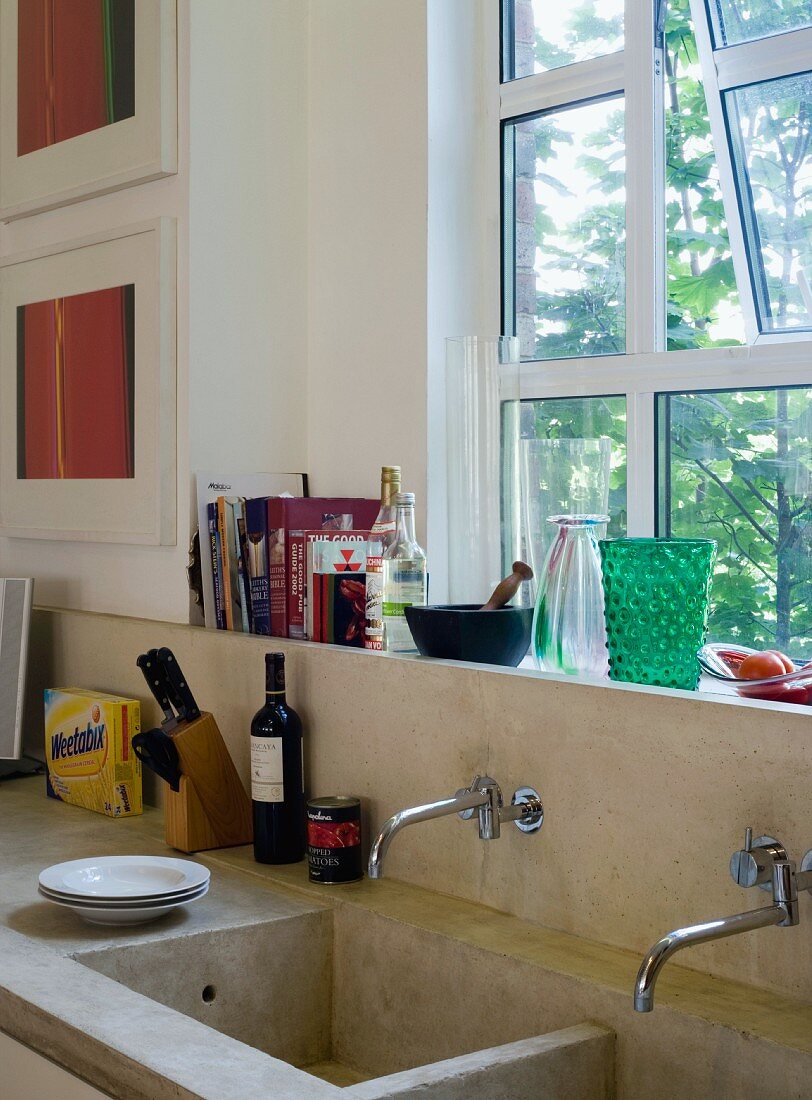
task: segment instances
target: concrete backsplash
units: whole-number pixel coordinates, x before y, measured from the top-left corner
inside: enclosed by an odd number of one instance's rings
[[[595,686],[525,673],[394,658],[352,650],[221,633],[173,624],[60,610],[39,610],[34,615],[27,718],[27,743],[39,745],[42,735],[42,687],[70,684],[134,695],[142,700],[144,724],[160,718],[134,661],[148,647],[167,645],[174,650],[203,709],[213,711],[246,784],[249,721],[263,701],[264,654],[270,647],[287,653],[289,699],[305,720],[308,793],[355,793],[364,799],[366,836],[395,810],[449,795],[484,771],[500,781],[506,801],[519,784],[536,786],[545,804],[545,825],[529,837],[508,825],[497,842],[480,842],[474,823],[451,818],[419,825],[398,836],[387,859],[386,874],[594,940],[642,951],[671,928],[766,905],[768,895],[734,886],[727,869],[730,853],[742,844],[745,826],[779,837],[796,860],[812,845],[812,712],[617,685]],[[812,1002],[812,897],[801,899],[801,925],[793,929],[767,929],[680,953],[679,963]],[[145,796],[160,797],[150,779]]]

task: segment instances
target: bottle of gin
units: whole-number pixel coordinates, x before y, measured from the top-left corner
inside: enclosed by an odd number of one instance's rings
[[[382,608],[383,596],[383,553],[394,538],[396,513],[393,496],[400,490],[401,478],[401,466],[383,466],[381,473],[381,501],[379,513],[371,529],[366,562],[366,608],[365,649],[382,650],[384,633]]]
[[[395,495],[396,517],[396,527],[393,540],[383,553],[384,577],[383,607],[384,647],[388,652],[409,652],[416,650],[405,616],[405,607],[425,604],[427,599],[427,566],[425,553],[416,541],[414,510],[415,494],[399,492]]]

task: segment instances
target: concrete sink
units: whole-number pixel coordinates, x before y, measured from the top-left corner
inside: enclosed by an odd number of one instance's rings
[[[76,961],[215,1030],[343,1089],[347,1096],[367,1100],[415,1096],[436,1100],[472,1097],[548,1100],[587,1096],[592,1100],[607,1100],[614,1095],[614,1036],[608,1029],[582,1024],[538,1036],[522,1026],[522,990],[511,1005],[494,1001],[487,975],[459,965],[454,941],[370,912],[341,907],[296,914],[283,919],[74,953]]]

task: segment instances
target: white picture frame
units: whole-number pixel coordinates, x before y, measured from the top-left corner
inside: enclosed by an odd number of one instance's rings
[[[177,172],[177,21],[176,0],[137,0],[135,8],[135,115],[18,157],[17,153],[18,79],[18,0],[0,0],[0,220],[6,221],[64,205]]]
[[[162,218],[0,259],[0,535],[11,537],[169,546],[176,544],[176,226],[173,219]],[[135,283],[134,335],[133,472],[132,478],[18,478],[17,432],[18,426],[17,307],[21,305]]]

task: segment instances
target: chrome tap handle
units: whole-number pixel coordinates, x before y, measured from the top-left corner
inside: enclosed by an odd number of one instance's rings
[[[487,801],[478,808],[479,825],[479,838],[485,840],[499,839],[500,834],[500,812],[503,802],[501,790],[497,782],[489,776],[479,777],[478,789],[486,793],[488,797]]]
[[[772,882],[773,866],[776,861],[786,860],[787,854],[781,842],[770,836],[762,835],[753,840],[751,827],[747,827],[745,834],[745,847],[732,854],[730,861],[730,875],[736,883],[745,888],[756,886],[769,890]]]
[[[472,793],[481,789],[483,777],[477,773],[474,777],[469,787],[459,789],[456,793],[456,797],[460,797],[467,793]],[[463,810],[458,812],[458,817],[462,820],[470,820],[476,812],[476,808]]]

